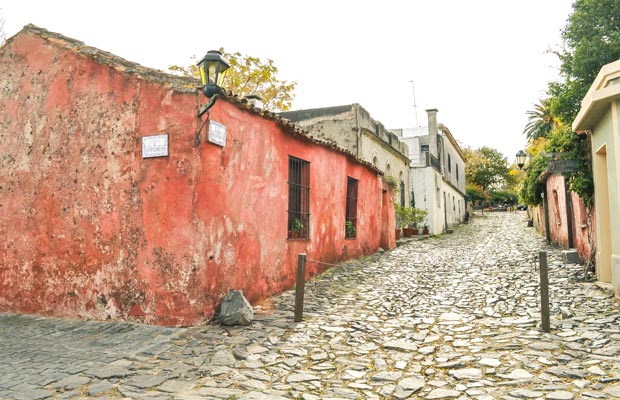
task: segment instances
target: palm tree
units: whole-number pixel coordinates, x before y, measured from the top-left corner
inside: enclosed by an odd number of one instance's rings
[[[558,126],[557,118],[551,113],[551,103],[550,99],[542,99],[535,106],[533,110],[527,112],[528,118],[528,122],[523,132],[526,134],[528,141],[532,142],[537,139],[543,137],[547,137],[550,132]]]

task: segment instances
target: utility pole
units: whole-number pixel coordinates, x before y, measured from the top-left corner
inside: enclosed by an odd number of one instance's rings
[[[408,81],[410,82],[412,87],[414,104],[413,103],[414,110],[416,127],[419,127],[417,112],[417,108],[415,92],[414,81],[412,80]]]

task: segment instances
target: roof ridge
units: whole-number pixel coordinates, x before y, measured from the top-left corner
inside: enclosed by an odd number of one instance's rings
[[[30,32],[57,46],[63,47],[77,54],[91,59],[98,63],[106,65],[120,72],[136,76],[142,79],[187,93],[199,93],[200,83],[198,79],[171,74],[160,70],[146,67],[113,54],[88,45],[81,41],[48,30],[29,23],[20,32]],[[284,118],[278,113],[257,107],[245,97],[233,93],[229,90],[223,89],[222,98],[240,108],[245,109],[255,114],[278,123],[286,132],[307,141],[340,153],[371,169],[380,175],[384,175],[382,171],[372,164],[359,158],[350,151],[331,142],[316,138],[288,119]]]
[[[109,52],[87,45],[81,41],[34,25],[29,23],[21,30],[32,33],[57,46],[63,47],[77,54],[91,59],[98,63],[106,65],[113,68],[118,71],[139,77],[143,79],[161,84],[175,89],[182,92],[191,92],[196,91],[199,86],[199,81],[195,78],[176,75],[158,69],[146,67],[132,61],[128,60]]]

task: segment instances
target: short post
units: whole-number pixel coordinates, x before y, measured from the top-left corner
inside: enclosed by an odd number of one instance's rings
[[[294,322],[301,322],[303,314],[304,292],[305,281],[306,263],[306,259],[307,255],[304,253],[300,253],[298,256],[298,261],[296,283],[295,301],[294,318]]]
[[[549,301],[549,284],[548,277],[547,258],[547,254],[544,250],[539,253],[540,288],[541,298],[541,307],[542,329],[546,332],[550,332]]]

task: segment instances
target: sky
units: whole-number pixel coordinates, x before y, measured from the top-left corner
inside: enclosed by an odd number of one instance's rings
[[[490,0],[393,0],[371,1],[304,0],[168,1],[68,1],[0,0],[0,17],[5,19],[4,31],[9,38],[29,23],[59,33],[150,68],[166,70],[169,65],[191,65],[209,50],[223,48],[227,51],[273,60],[279,70],[279,79],[297,82],[292,110],[335,106],[358,103],[388,129],[427,126],[425,109],[438,108],[438,121],[446,126],[461,145],[475,149],[484,146],[500,150],[512,164],[516,152],[527,145],[523,129],[527,123],[527,113],[545,94],[549,82],[559,79],[559,61],[550,51],[561,48],[561,32],[572,10],[572,0],[528,0],[512,1]]]

